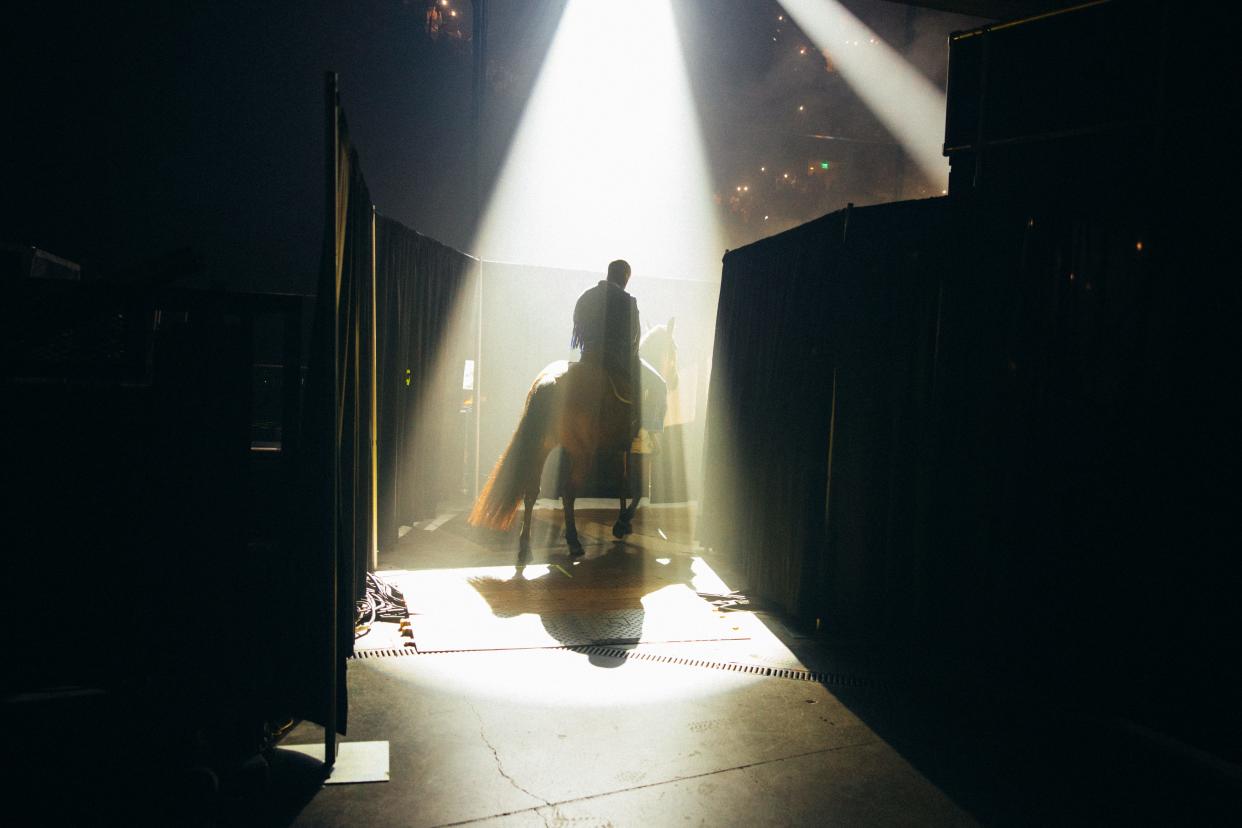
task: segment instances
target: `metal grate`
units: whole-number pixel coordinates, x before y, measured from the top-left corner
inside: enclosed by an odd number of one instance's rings
[[[624,661],[629,660],[670,664],[745,673],[760,676],[816,683],[828,686],[879,689],[886,688],[885,683],[876,678],[798,669],[767,667],[759,665],[740,664],[625,650],[607,646],[591,645],[587,646],[576,645],[572,646],[540,648],[571,651],[582,654],[614,658]],[[421,653],[413,646],[402,648],[393,648],[355,651],[352,660],[420,655],[441,655],[477,652],[472,650],[440,651],[432,653]]]

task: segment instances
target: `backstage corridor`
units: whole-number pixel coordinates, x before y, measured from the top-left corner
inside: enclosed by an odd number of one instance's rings
[[[749,606],[688,544],[690,520],[685,506],[647,506],[640,510],[635,534],[618,544],[609,536],[613,502],[582,501],[578,522],[588,551],[572,562],[559,538],[560,509],[538,509],[531,564],[524,568],[520,598],[513,595],[515,538],[470,530],[459,516],[414,527],[379,564],[383,579],[403,590],[417,641],[453,637],[463,650],[423,653],[394,639],[396,624],[380,624],[358,640],[359,655],[348,663],[353,721],[346,741],[388,740],[391,778],[387,783],[327,785],[303,811],[297,825],[546,825],[973,824],[975,820],[926,779],[833,694],[832,681],[849,666],[831,658],[811,661],[826,680],[823,684],[773,630],[788,639],[791,632]],[[469,610],[446,620],[458,629],[446,631],[418,616],[421,609],[445,612],[470,600],[452,587],[455,582],[489,597],[480,613],[509,622],[544,620],[537,630],[503,631],[472,619]],[[284,740],[287,745],[321,740],[321,729],[304,723]],[[565,649],[588,638],[604,644]]]
[[[528,826],[815,825],[1134,824],[1207,806],[1200,790],[1175,788],[1177,776],[1143,761],[1144,751],[1093,724],[1046,708],[1004,686],[981,688],[911,672],[918,658],[856,641],[799,633],[734,589],[736,576],[690,543],[692,516],[686,506],[644,506],[625,544],[608,535],[615,505],[604,501],[581,501],[578,514],[587,554],[573,562],[563,548],[559,509],[540,501],[530,564],[515,570],[516,537],[471,530],[455,512],[415,526],[378,563],[383,579],[404,591],[417,648],[395,623],[377,623],[357,640],[358,655],[347,664],[352,721],[344,742],[388,741],[390,778],[387,782],[325,785],[293,823],[302,826]],[[323,730],[303,722],[284,739],[282,746],[319,744]],[[1117,770],[1108,780],[1082,770],[1103,765]]]

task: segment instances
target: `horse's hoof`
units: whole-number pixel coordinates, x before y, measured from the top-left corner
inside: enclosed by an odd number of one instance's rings
[[[581,543],[576,540],[569,542],[569,551],[570,557],[578,557],[584,555],[584,549]]]
[[[614,525],[612,531],[615,538],[622,539],[627,535],[632,533],[632,524],[629,522],[618,520]]]

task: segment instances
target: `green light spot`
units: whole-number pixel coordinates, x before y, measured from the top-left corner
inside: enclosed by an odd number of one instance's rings
[[[820,163],[820,168],[824,170],[826,170],[830,169],[830,162],[825,161]]]

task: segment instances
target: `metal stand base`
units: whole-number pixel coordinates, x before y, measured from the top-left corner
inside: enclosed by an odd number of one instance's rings
[[[372,741],[368,742],[338,742],[336,760],[329,777],[325,780],[325,784],[342,784],[376,782],[386,782],[390,780],[389,757],[389,741]],[[282,748],[298,752],[323,762],[326,746],[322,743],[301,745],[281,745]]]

